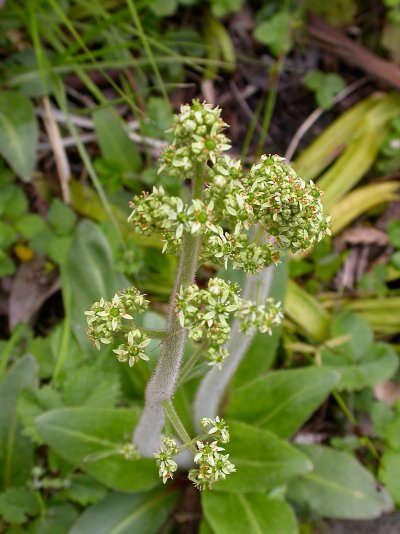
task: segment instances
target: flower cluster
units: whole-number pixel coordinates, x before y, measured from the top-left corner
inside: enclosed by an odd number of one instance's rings
[[[198,490],[212,489],[215,482],[226,478],[226,476],[236,471],[234,464],[229,461],[229,454],[220,454],[224,450],[216,441],[209,444],[205,444],[201,442],[197,442],[198,453],[194,459],[195,463],[198,464],[198,468],[189,470],[188,478],[192,481]]]
[[[199,289],[197,285],[191,285],[185,288],[181,288],[176,301],[176,310],[181,326],[189,328],[189,338],[204,343],[206,356],[212,366],[216,364],[220,365],[227,355],[227,351],[221,348],[229,338],[230,330],[228,322],[231,313],[239,309],[240,302],[237,285],[220,279],[214,278],[209,280],[208,289]]]
[[[119,345],[118,348],[113,350],[120,362],[128,362],[129,366],[131,367],[141,359],[144,360],[149,360],[148,356],[144,353],[144,349],[151,341],[146,334],[137,329],[133,329],[126,333],[124,337],[126,342]]]
[[[217,231],[213,233],[209,232],[204,243],[201,256],[204,261],[212,260],[215,263],[227,267],[230,260],[233,268],[243,270],[248,273],[254,273],[258,272],[267,265],[278,264],[280,257],[280,252],[271,243],[257,244],[249,240],[248,236],[244,233],[233,235],[219,227]]]
[[[322,192],[311,182],[305,183],[285,161],[277,155],[264,156],[245,173],[240,162],[222,154],[229,146],[228,140],[222,132],[226,125],[220,117],[220,110],[194,100],[191,105],[182,106],[181,113],[175,116],[173,128],[174,142],[164,153],[160,170],[166,171],[172,176],[178,175],[182,178],[190,178],[201,162],[207,186],[200,198],[195,198],[185,204],[180,198],[167,195],[162,187],[153,189],[152,193],[135,196],[131,205],[133,209],[129,219],[136,231],[149,235],[154,232],[160,232],[165,243],[164,250],[175,253],[179,250],[184,232],[203,236],[201,255],[203,261],[213,261],[225,266],[231,260],[233,268],[252,273],[279,261],[282,250],[289,249],[294,252],[305,251],[329,232],[329,220],[323,216],[321,200]]]
[[[218,416],[214,419],[208,418],[206,417],[202,418],[200,422],[201,426],[209,435],[213,435],[213,437],[218,438],[223,444],[228,443],[230,439],[229,430],[224,420]]]
[[[133,326],[133,314],[145,311],[148,306],[148,302],[142,294],[137,289],[132,287],[114,295],[111,301],[107,301],[103,298],[93,304],[90,310],[85,312],[88,325],[87,332],[88,336],[99,350],[101,343],[110,344],[117,338],[123,336],[123,341],[117,348],[113,350],[117,355],[119,361],[124,362],[128,362],[129,366],[133,366],[139,359],[148,360],[143,350],[150,342],[150,340],[145,333]],[[124,319],[130,322],[125,323]]]
[[[197,285],[191,285],[185,288],[181,288],[176,300],[175,310],[179,318],[181,326],[189,328],[189,338],[204,344],[206,356],[210,365],[220,365],[228,355],[226,349],[222,348],[229,338],[230,331],[229,320],[232,314],[238,318],[244,333],[249,334],[256,328],[263,333],[270,333],[273,325],[280,323],[283,316],[280,303],[275,303],[271,298],[264,304],[256,304],[241,298],[236,284],[218,278],[214,278],[209,280],[207,289],[199,289]]]
[[[238,311],[237,316],[241,324],[242,331],[246,334],[251,334],[256,329],[261,333],[266,333],[271,334],[272,328],[275,325],[279,324],[283,318],[282,308],[280,303],[275,303],[273,299],[268,298],[265,304],[257,304],[243,299],[240,309]]]
[[[218,108],[213,108],[208,104],[194,100],[191,105],[185,105],[181,106],[180,114],[174,116],[174,122],[171,130],[174,135],[173,143],[164,151],[159,172],[165,171],[171,176],[177,176],[184,179],[189,177],[195,166],[199,162],[210,160],[214,162],[220,153],[230,148],[229,139],[222,133],[226,125],[220,117],[222,111]]]
[[[286,164],[284,158],[275,155],[271,156],[263,155],[259,162],[252,166],[245,180],[251,195],[256,222],[265,227],[267,233],[274,238],[280,247],[296,252],[308,250],[315,242],[320,240],[325,234],[329,234],[329,219],[323,216],[321,199],[323,192],[311,181],[307,183],[298,177],[292,168]]]
[[[199,436],[192,441],[196,441],[196,452],[194,455],[194,461],[198,466],[198,468],[189,470],[188,477],[199,490],[212,489],[214,483],[225,478],[230,474],[236,471],[235,465],[229,461],[229,454],[223,454],[224,448],[219,445],[218,440],[225,444],[229,442],[229,431],[228,427],[223,419],[216,417],[215,419],[205,418],[201,419],[201,425],[207,435]],[[183,444],[179,449],[176,442],[173,438],[166,437],[162,441],[160,449],[154,456],[159,470],[159,475],[165,483],[172,478],[178,467],[173,458],[189,445],[188,443]],[[208,440],[212,437],[212,441]]]
[[[168,196],[162,187],[158,188],[154,187],[152,193],[144,193],[140,196],[135,196],[129,205],[134,209],[128,219],[128,222],[132,223],[137,231],[145,235],[150,235],[154,232],[161,233],[166,245],[171,244],[176,248],[180,245],[183,232],[187,232],[196,235],[204,234],[208,230],[212,232],[216,232],[217,228],[214,224],[214,206],[212,202],[206,204],[199,199],[193,199],[189,204],[185,204],[181,198]]]
[[[162,440],[162,443],[160,449],[154,456],[156,460],[157,465],[159,469],[159,476],[162,477],[164,484],[168,480],[173,478],[173,475],[176,471],[178,467],[176,462],[172,458],[177,455],[179,451],[177,446],[176,441],[167,437]]]

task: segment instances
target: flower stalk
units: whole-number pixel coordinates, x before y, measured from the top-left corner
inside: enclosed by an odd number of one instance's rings
[[[174,306],[179,289],[193,283],[198,265],[200,249],[200,236],[194,236],[190,233],[184,233],[182,240],[182,248],[173,292],[170,301],[167,329],[167,333],[162,345],[160,356],[155,370],[146,388],[144,409],[142,415],[133,435],[133,441],[141,454],[146,457],[152,457],[159,446],[165,420],[164,411],[165,401],[170,401],[175,393],[187,337],[187,329],[182,327],[175,312]],[[203,188],[203,169],[198,166],[193,181],[192,196],[202,194]]]

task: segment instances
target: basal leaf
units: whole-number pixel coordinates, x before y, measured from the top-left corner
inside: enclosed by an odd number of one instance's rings
[[[311,445],[299,447],[302,452],[306,453],[314,465],[314,470],[301,478],[292,482],[289,488],[289,497],[296,502],[305,506],[321,516],[336,518],[353,519],[368,519],[377,517],[391,506],[390,498],[385,490],[378,488],[376,481],[369,471],[362,466],[358,461],[347,453],[332,450],[326,447]]]
[[[17,407],[17,401],[20,394],[24,389],[32,387],[35,383],[36,379],[37,368],[35,360],[32,356],[25,356],[17,361],[5,376],[0,386],[0,489],[6,489],[12,486],[18,486],[23,485],[30,476],[33,458],[33,445],[30,439],[23,435],[21,426],[18,420]]]
[[[63,277],[70,287],[71,299],[66,302],[67,313],[71,313],[72,327],[73,331],[80,345],[85,350],[89,344],[85,331],[86,323],[84,313],[93,303],[102,297],[106,298],[110,297],[117,291],[128,285],[128,281],[116,272],[110,247],[104,235],[96,224],[84,219],[78,226],[69,250],[68,259],[63,273]],[[65,285],[63,282],[63,290]]]
[[[340,375],[335,371],[314,367],[309,367],[302,369],[275,371],[252,381],[234,391],[228,405],[228,415],[232,418],[247,422],[270,431],[281,437],[289,437],[297,431],[323,402],[338,382]]]
[[[293,512],[286,502],[272,499],[263,494],[220,493],[220,492],[207,491],[202,494],[202,503],[205,517],[215,534],[294,534],[298,532],[296,520]]]
[[[400,505],[400,475],[399,477],[400,469],[400,452],[388,450],[383,455],[381,461],[381,465],[379,474],[380,480],[384,483],[386,488],[397,505]]]
[[[312,464],[303,454],[299,454],[296,448],[280,439],[270,432],[235,421],[230,421],[229,425],[231,437],[229,444],[225,446],[227,451],[230,455],[229,459],[235,464],[237,471],[215,485],[216,491],[264,492],[278,486],[295,477],[312,470]]]
[[[178,492],[170,491],[163,487],[146,493],[126,494],[113,492],[106,496],[105,499],[87,509],[73,526],[69,534],[86,534],[90,533],[103,534],[154,534],[158,533],[163,524],[167,519],[179,496]]]
[[[356,391],[366,387],[371,387],[384,382],[394,375],[398,367],[399,363],[397,354],[390,344],[384,343],[374,343],[370,347],[359,361],[355,362],[348,359],[342,352],[326,351],[322,351],[321,358],[324,366],[339,372],[341,377],[337,387],[339,390]]]
[[[133,430],[137,422],[138,414],[134,409],[114,409],[77,407],[54,410],[39,416],[36,420],[37,431],[44,442],[62,457],[85,471],[92,476],[112,489],[129,492],[142,491],[154,487],[159,481],[155,462],[151,459],[126,460],[122,455],[116,453],[121,446],[130,442]]]
[[[13,525],[18,525],[24,523],[27,518],[27,515],[36,515],[39,511],[38,501],[33,491],[24,487],[20,487],[18,488],[11,488],[0,495],[0,515],[4,520]]]
[[[117,164],[122,173],[132,173],[138,171],[141,165],[141,158],[134,144],[129,138],[124,129],[124,124],[118,115],[107,109],[100,109],[93,114],[96,132],[103,157],[109,161]]]
[[[28,98],[22,94],[15,92],[4,91],[0,93],[0,153],[17,175],[26,182],[30,181],[35,166],[36,156],[36,147],[38,136],[38,131],[37,122],[33,106]]]

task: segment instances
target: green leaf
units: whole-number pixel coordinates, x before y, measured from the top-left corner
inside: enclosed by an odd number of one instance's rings
[[[0,250],[0,277],[4,277],[9,276],[15,272],[16,268],[14,261],[7,255],[4,251]]]
[[[342,77],[333,73],[326,74],[318,70],[314,70],[307,75],[304,81],[306,87],[315,92],[316,100],[319,107],[323,109],[329,109],[333,104],[334,99],[337,94],[345,88],[346,84]]]
[[[24,427],[24,434],[30,437],[35,441],[41,444],[42,442],[36,430],[35,423],[36,417],[47,411],[62,407],[62,402],[60,393],[53,389],[51,385],[46,385],[38,389],[31,389],[23,391],[18,400],[17,407],[19,417]]]
[[[203,517],[200,524],[199,530],[199,534],[215,534],[215,532],[211,527],[210,525],[203,516]]]
[[[304,330],[305,333],[315,339],[316,341],[321,342],[327,339],[330,322],[330,318],[329,314],[321,305],[318,301],[293,280],[289,280],[287,286],[287,290],[285,298],[285,304],[284,308],[287,315]]]
[[[68,260],[62,273],[65,279],[62,285],[64,291],[66,282],[70,288],[71,296],[70,302],[65,301],[67,313],[71,314],[72,328],[79,344],[84,350],[88,348],[89,344],[85,331],[87,327],[84,312],[89,309],[91,305],[102,297],[111,298],[116,291],[128,286],[129,282],[114,269],[114,261],[110,247],[104,235],[96,224],[85,220],[79,223],[69,250]]]
[[[29,534],[65,534],[69,533],[70,529],[78,514],[77,510],[73,505],[65,503],[66,504],[56,504],[48,506],[44,513],[44,515],[37,519],[30,525]]]
[[[336,370],[340,373],[341,377],[337,386],[338,390],[357,391],[367,387],[372,387],[385,381],[392,377],[395,373],[399,364],[397,354],[390,344],[383,343],[374,343],[358,361],[355,361],[341,352],[339,346],[337,351],[322,351],[321,356],[324,367]]]
[[[230,442],[226,446],[226,450],[230,455],[230,460],[235,464],[237,471],[222,481],[218,482],[215,486],[215,490],[219,491],[262,492],[272,489],[299,475],[306,473],[312,469],[312,464],[303,454],[299,454],[296,448],[283,441],[270,432],[242,423],[234,421],[229,421],[229,425],[231,437]]]
[[[211,8],[212,12],[215,17],[222,17],[230,13],[234,13],[239,11],[243,4],[244,0],[210,0]]]
[[[163,487],[147,493],[131,494],[125,494],[112,492],[102,501],[87,509],[73,526],[69,534],[86,534],[90,533],[103,534],[157,534],[168,517],[177,501],[179,493],[167,490]]]
[[[301,369],[275,371],[254,380],[233,392],[227,411],[229,417],[247,422],[268,430],[281,437],[290,437],[303,425],[316,409],[320,406],[337,383],[341,375],[334,371],[315,367],[309,367]]]
[[[83,506],[87,506],[97,502],[105,497],[107,493],[107,490],[105,486],[86,474],[79,473],[72,476],[70,480],[70,484],[67,489],[66,493],[69,499]]]
[[[43,218],[36,214],[31,214],[29,213],[22,216],[17,222],[15,226],[16,230],[20,233],[23,238],[29,240],[36,236],[46,228],[46,223]]]
[[[74,211],[68,206],[59,199],[58,198],[54,198],[51,203],[48,215],[48,220],[50,224],[56,233],[60,235],[66,235],[72,233],[73,230],[76,223],[77,217]]]
[[[32,356],[25,356],[17,361],[6,374],[0,386],[0,487],[6,489],[11,486],[16,486],[23,485],[30,476],[31,472],[33,457],[33,445],[31,441],[22,434],[22,428],[18,420],[16,406],[18,397],[22,391],[35,385],[37,369],[36,362]]]
[[[29,182],[31,178],[35,165],[36,157],[36,147],[38,136],[38,129],[34,109],[30,101],[26,96],[15,92],[4,91],[0,93],[0,153],[18,176],[24,181]]]
[[[320,516],[348,519],[368,519],[377,517],[391,506],[390,498],[385,490],[378,488],[376,481],[369,471],[362,466],[358,461],[347,453],[335,451],[323,446],[308,445],[299,447],[301,451],[307,454],[314,465],[314,470],[310,473],[305,474],[302,478],[294,481],[289,487],[289,497],[298,503],[309,508]]]
[[[289,52],[292,46],[292,33],[291,25],[293,20],[292,15],[287,12],[281,11],[274,15],[267,21],[262,22],[255,27],[254,36],[257,41],[268,46],[274,55],[278,56]]]
[[[396,505],[400,505],[400,479],[399,475],[400,471],[400,452],[388,450],[383,455],[381,459],[381,464],[379,474],[379,478],[385,485]]]
[[[159,17],[164,17],[169,16],[175,13],[178,4],[177,0],[151,0],[149,7],[154,14]]]
[[[382,439],[385,435],[389,424],[395,417],[393,409],[388,406],[389,405],[382,401],[375,401],[369,410],[373,425],[373,430],[376,435]]]
[[[386,418],[385,437],[390,446],[400,452],[400,404],[398,401],[395,406],[396,406],[396,412],[391,412],[391,416],[386,412]]]
[[[332,338],[340,337],[345,335],[349,335],[349,340],[338,347],[337,350],[342,353],[347,355],[353,362],[360,361],[360,360],[369,348],[373,340],[373,332],[369,325],[363,318],[358,315],[347,312],[344,312],[336,317],[332,322],[330,330]]]
[[[116,373],[111,373],[107,371],[89,366],[81,366],[69,371],[66,375],[62,386],[64,403],[68,406],[84,406],[96,408],[104,407],[105,408],[112,408],[116,403],[120,395],[120,390],[119,375]]]
[[[47,253],[50,259],[55,263],[61,266],[65,264],[68,258],[69,249],[72,241],[72,237],[68,235],[66,236],[61,236],[57,235],[52,237],[50,241],[48,242]]]
[[[286,502],[272,499],[262,494],[247,494],[233,493],[227,494],[207,491],[202,494],[202,503],[205,517],[211,526],[215,534],[297,534],[298,532],[296,520],[293,511]]]
[[[138,414],[134,409],[117,409],[76,407],[49,411],[36,419],[37,430],[43,441],[64,458],[109,487],[120,491],[133,492],[146,490],[155,486],[159,481],[155,462],[151,459],[127,460],[116,452],[122,445],[131,441],[132,432],[137,422]]]
[[[37,499],[33,491],[24,487],[19,488],[11,488],[0,495],[0,514],[2,518],[10,524],[17,525],[24,523],[27,519],[27,515],[34,516],[39,512],[39,508]]]
[[[11,246],[14,242],[16,240],[17,234],[13,227],[8,224],[4,222],[0,221],[0,249],[7,248]]]
[[[400,249],[400,221],[398,220],[393,220],[388,223],[387,228],[389,240],[392,246],[398,249]]]
[[[119,118],[117,114],[107,109],[100,109],[93,114],[93,118],[96,132],[102,154],[105,159],[117,164],[122,173],[132,173],[138,171],[141,166],[141,159],[139,153],[125,131],[123,121]]]
[[[27,210],[28,206],[28,202],[26,197],[22,189],[13,184],[9,184],[2,188],[0,194],[0,213],[5,220],[13,222],[18,220]]]

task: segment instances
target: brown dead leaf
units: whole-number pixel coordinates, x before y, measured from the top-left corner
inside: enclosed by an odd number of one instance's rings
[[[60,288],[60,282],[58,274],[55,270],[50,272],[45,272],[45,259],[37,254],[32,261],[21,263],[14,278],[9,299],[9,326],[10,330],[20,322],[24,322],[29,323],[46,300]]]
[[[358,227],[356,228],[351,228],[347,230],[343,233],[342,238],[343,242],[348,244],[355,245],[375,245],[385,247],[388,243],[388,238],[386,233],[382,231],[372,227]]]
[[[390,406],[393,406],[400,398],[400,384],[397,383],[391,380],[389,380],[381,384],[378,384],[374,389],[374,393],[376,398],[381,401],[384,402]]]

